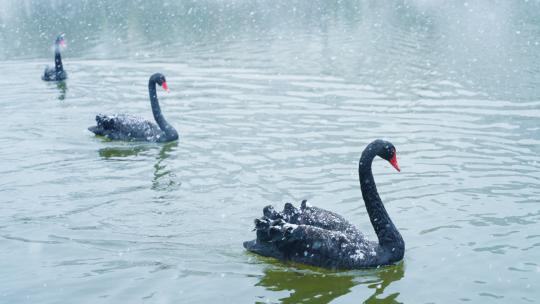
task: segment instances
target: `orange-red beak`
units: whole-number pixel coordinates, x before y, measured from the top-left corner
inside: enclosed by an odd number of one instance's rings
[[[390,160],[391,165],[399,172],[400,172],[399,163],[398,165],[397,158],[397,153],[394,153],[394,155]]]
[[[162,88],[168,92],[170,92],[170,91],[166,82],[164,81],[162,84]]]

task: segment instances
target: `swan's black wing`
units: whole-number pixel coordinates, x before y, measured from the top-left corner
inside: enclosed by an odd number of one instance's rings
[[[273,220],[265,218],[255,220],[257,235],[257,240],[245,242],[244,247],[248,250],[261,255],[275,258],[286,261],[292,261],[320,267],[346,269],[363,268],[381,264],[379,254],[378,244],[368,241],[361,235],[323,229],[318,227],[307,225],[298,225],[285,222],[283,219]]]
[[[321,228],[326,230],[339,231],[350,234],[350,233],[361,234],[356,228],[355,226],[348,222],[345,218],[338,214],[327,210],[307,205],[307,200],[303,200],[299,209],[295,207],[290,203],[286,203],[282,212],[277,212],[271,205],[264,207],[263,212],[264,216],[272,220],[281,219],[290,224],[305,225]]]
[[[164,132],[160,130],[157,125],[142,118],[122,114],[116,115],[108,115],[98,114],[96,118],[97,125],[88,128],[89,130],[97,135],[104,136],[112,140],[141,141],[151,141],[153,142],[160,141],[160,138],[165,137]]]
[[[56,71],[54,67],[46,67],[44,71],[44,73],[42,77],[42,80],[47,81],[55,81],[57,80],[57,76]]]
[[[42,80],[47,81],[61,81],[67,79],[67,74],[66,72],[62,70],[61,72],[57,73],[55,68],[53,67],[46,67],[42,76]]]
[[[55,74],[55,70],[54,68],[46,67],[44,71],[44,73],[42,77],[42,80],[47,81],[55,80],[56,76]]]

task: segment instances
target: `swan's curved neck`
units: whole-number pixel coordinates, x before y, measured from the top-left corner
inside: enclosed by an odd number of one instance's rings
[[[164,132],[166,136],[166,140],[169,141],[178,139],[178,134],[176,130],[166,121],[162,113],[157,96],[156,87],[156,82],[152,79],[150,79],[148,87],[149,87],[149,93],[151,104],[152,111],[154,118],[160,129]]]
[[[362,196],[373,227],[377,235],[379,241],[379,245],[387,250],[390,250],[391,254],[396,256],[403,255],[404,247],[404,243],[401,235],[391,220],[379,196],[373,176],[371,168],[373,160],[377,154],[377,149],[371,143],[362,154],[359,164],[359,176],[361,187]]]
[[[63,66],[61,58],[60,50],[60,46],[57,44],[56,43],[55,50],[55,69],[57,73],[62,72],[63,72]]]

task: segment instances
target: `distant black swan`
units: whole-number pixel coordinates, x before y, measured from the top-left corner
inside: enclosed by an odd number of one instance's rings
[[[92,126],[88,128],[89,130],[97,135],[104,136],[112,140],[138,141],[161,142],[170,142],[178,139],[178,132],[167,122],[162,114],[157,97],[156,88],[156,83],[168,91],[168,87],[166,81],[165,76],[157,72],[150,77],[148,86],[149,94],[153,115],[157,125],[142,118],[132,116],[123,114],[119,114],[110,116],[99,114],[96,117],[97,126]]]
[[[56,37],[55,44],[55,67],[46,67],[43,75],[41,80],[48,81],[61,81],[67,79],[67,73],[64,71],[61,58],[61,48],[65,47],[64,33]]]
[[[405,245],[401,235],[391,220],[378,194],[371,169],[373,159],[378,156],[390,162],[394,168],[400,171],[397,161],[395,147],[389,142],[381,140],[375,140],[367,146],[363,152],[359,162],[359,175],[361,191],[370,220],[378,238],[378,242],[369,241],[351,224],[338,214],[323,209],[308,206],[304,200],[298,210],[292,204],[286,203],[283,212],[276,212],[270,205],[263,209],[264,217],[255,220],[256,240],[244,242],[244,247],[248,250],[261,255],[327,268],[348,269],[367,268],[390,264],[401,260],[404,255]]]

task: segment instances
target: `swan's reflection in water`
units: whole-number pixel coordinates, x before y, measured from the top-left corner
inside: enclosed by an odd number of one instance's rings
[[[131,143],[125,146],[120,146],[103,148],[98,151],[100,157],[107,159],[113,159],[133,157],[159,148],[154,165],[153,164],[154,169],[151,189],[159,191],[171,191],[181,184],[176,181],[176,176],[173,170],[167,168],[167,165],[163,162],[170,157],[178,145],[178,141],[176,141],[167,143],[158,145],[154,144],[149,144],[131,145]]]
[[[169,191],[173,189],[180,184],[176,180],[176,176],[174,172],[166,167],[166,165],[161,163],[168,158],[178,145],[178,141],[168,143],[164,144],[159,152],[154,165],[154,176],[152,182],[152,189],[155,190]]]
[[[256,286],[263,286],[267,289],[273,291],[291,291],[288,297],[280,299],[280,303],[328,303],[332,300],[350,292],[350,289],[357,284],[354,280],[354,276],[348,275],[343,275],[327,273],[300,272],[293,270],[271,268],[264,271],[264,275]]]
[[[389,293],[391,294],[385,294],[385,289],[393,282],[401,280],[404,276],[404,263],[400,261],[400,263],[392,266],[386,267],[381,268],[373,271],[373,279],[362,282],[362,284],[367,284],[367,288],[374,289],[374,293],[363,303],[382,303],[386,304],[393,303],[402,303],[398,301],[399,292]]]
[[[106,159],[125,158],[138,155],[143,152],[150,150],[152,148],[149,146],[126,146],[124,147],[110,147],[99,149],[99,156]]]
[[[255,286],[262,286],[271,291],[289,291],[290,295],[285,298],[279,299],[279,303],[328,303],[340,297],[349,293],[354,286],[363,285],[374,291],[367,299],[357,299],[356,303],[402,303],[398,301],[399,292],[386,294],[385,289],[394,282],[398,281],[404,277],[404,262],[395,265],[371,270],[340,272],[325,271],[320,269],[300,270],[293,268],[276,267],[272,266],[265,270],[263,276]]]
[[[67,89],[67,85],[65,81],[58,81],[57,83],[56,81],[57,90],[58,88],[60,95],[59,93],[58,99],[62,101],[63,100],[64,100],[66,95]]]

